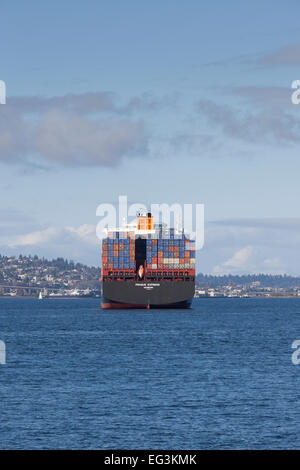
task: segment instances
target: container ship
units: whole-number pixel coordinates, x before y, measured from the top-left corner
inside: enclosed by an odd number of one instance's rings
[[[145,213],[139,212],[135,223],[118,228],[107,229],[106,236],[102,242],[102,268],[101,272],[102,290],[102,309],[139,308],[187,308],[191,306],[195,290],[195,244],[182,229],[169,228],[164,224],[154,224],[154,219],[150,212]]]

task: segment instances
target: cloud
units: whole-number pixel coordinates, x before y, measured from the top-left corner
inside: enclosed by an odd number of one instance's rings
[[[105,113],[120,114],[130,114],[136,112],[156,111],[166,107],[175,107],[178,99],[178,93],[173,93],[167,94],[161,97],[157,97],[150,93],[144,93],[138,96],[130,97],[126,103],[120,103],[121,100],[117,93],[109,91],[103,92],[89,92],[81,94],[68,94],[61,96],[46,97],[38,96],[13,96],[8,99],[9,106],[23,114],[38,113],[42,113],[54,109],[62,109],[66,111],[82,115]]]
[[[0,162],[15,164],[49,165],[76,166],[116,166],[125,157],[146,155],[148,147],[148,134],[144,123],[141,119],[131,118],[131,114],[157,110],[167,106],[174,106],[176,102],[176,96],[171,94],[158,98],[146,93],[129,99],[126,104],[119,104],[119,100],[116,94],[109,92],[99,92],[76,95],[72,94],[47,98],[34,96],[22,97],[11,97],[7,99],[7,104],[1,107],[0,120]]]
[[[49,228],[42,231],[37,231],[23,235],[18,237],[14,240],[7,242],[7,246],[11,248],[27,246],[33,246],[45,243],[47,243],[54,239],[57,232],[55,228]]]
[[[175,92],[163,96],[163,97],[158,98],[149,93],[144,93],[140,96],[137,96],[130,99],[126,105],[117,108],[117,112],[126,114],[136,112],[153,111],[157,111],[163,108],[175,109],[177,106],[179,94]]]
[[[66,227],[66,231],[74,235],[85,242],[89,243],[92,245],[99,244],[99,242],[96,236],[96,228],[94,225],[88,224],[83,224],[77,228],[71,227],[70,226]]]
[[[100,264],[100,242],[96,235],[96,229],[95,225],[83,224],[77,227],[71,227],[71,226],[60,228],[50,226],[46,229],[30,232],[21,236],[16,236],[12,239],[2,239],[0,246],[0,253],[18,256],[20,253],[25,255],[36,254],[41,257],[54,258],[61,257],[95,266]]]
[[[196,110],[201,117],[215,130],[218,126],[224,134],[231,138],[249,142],[253,144],[261,143],[266,144],[292,144],[299,143],[300,139],[300,121],[291,114],[285,112],[281,109],[271,109],[265,108],[262,110],[254,110],[256,111],[238,109],[228,105],[218,104],[210,100],[199,100],[196,105]]]
[[[139,151],[145,151],[146,147],[146,138],[144,126],[141,122],[130,122],[125,120],[114,123],[107,123],[103,121],[87,119],[83,117],[66,113],[58,110],[53,110],[43,115],[36,130],[33,148],[41,157],[45,157],[47,160],[69,166],[96,165],[113,166],[119,163],[121,157],[126,155],[135,154]]]
[[[247,246],[241,249],[240,249],[234,253],[232,257],[225,261],[220,265],[215,266],[214,271],[215,273],[219,274],[240,272],[244,270],[249,270],[249,261],[253,253],[253,246]]]
[[[280,48],[276,51],[272,53],[266,54],[261,57],[258,62],[262,65],[271,65],[298,66],[300,65],[300,41],[284,46]]]
[[[237,249],[241,246],[246,246],[251,245],[261,250],[260,264],[262,258],[270,258],[277,257],[279,253],[285,253],[283,257],[289,261],[287,264],[293,265],[296,260],[295,254],[298,253],[300,246],[300,219],[296,218],[263,218],[259,219],[251,218],[231,219],[209,222],[207,225],[207,229],[205,246],[212,250],[219,250],[221,257],[233,248]],[[220,251],[223,250],[223,255]]]
[[[9,163],[12,161],[21,161],[23,153],[27,150],[27,144],[32,126],[25,121],[19,113],[17,113],[7,105],[3,105],[0,109],[0,160]]]
[[[68,226],[61,229],[53,227],[49,227],[46,229],[29,233],[15,238],[7,243],[8,247],[12,248],[30,246],[28,247],[33,247],[47,243],[63,244],[74,240],[79,240],[93,245],[97,245],[97,240],[95,226],[86,224],[84,224],[76,228]]]
[[[91,92],[77,95],[73,94],[68,94],[61,96],[48,97],[34,96],[13,96],[8,99],[9,106],[23,114],[30,113],[39,113],[46,112],[52,109],[63,109],[66,111],[82,114],[88,114],[102,112],[117,112],[116,99],[116,94],[111,92]]]
[[[229,259],[223,263],[223,266],[237,268],[241,268],[245,267],[245,264],[249,259],[253,252],[253,248],[252,246],[248,246],[239,250]]]
[[[43,162],[68,166],[113,166],[119,163],[123,157],[136,155],[138,151],[143,152],[147,147],[147,137],[144,125],[141,121],[122,120],[114,122],[86,117],[56,109],[48,111],[37,119],[29,120],[12,113],[8,110],[0,115],[0,161],[7,163]]]
[[[203,248],[198,254],[197,261],[199,268],[202,272],[229,273],[268,273],[279,274],[288,273],[294,275],[300,275],[300,218],[277,218],[240,218],[221,220],[206,223],[205,244]],[[241,251],[246,247],[252,247],[252,251]],[[243,254],[245,263],[241,263]],[[239,257],[233,257],[237,252]],[[252,255],[246,258],[247,253]]]
[[[286,87],[270,86],[254,86],[234,87],[230,89],[230,93],[234,95],[238,96],[242,98],[248,103],[256,106],[260,108],[278,108],[282,109],[287,108],[294,109],[294,106],[291,101],[291,82]]]

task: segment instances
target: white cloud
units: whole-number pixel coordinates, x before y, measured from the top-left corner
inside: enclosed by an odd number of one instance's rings
[[[223,263],[223,266],[227,266],[237,268],[242,268],[246,266],[246,262],[248,261],[251,256],[253,252],[253,248],[252,246],[248,246],[237,251],[230,259]]]
[[[16,237],[14,240],[8,242],[7,246],[11,248],[21,247],[28,246],[33,247],[41,245],[47,243],[47,244],[52,243],[59,244],[67,242],[71,240],[79,240],[89,244],[96,245],[98,241],[96,234],[94,225],[84,224],[76,228],[70,226],[59,229],[54,227],[50,227],[44,230],[32,232],[21,236]]]
[[[266,273],[279,274],[287,273],[299,276],[300,256],[300,237],[299,233],[300,219],[294,218],[269,218],[253,219],[241,218],[216,221],[212,223],[207,223],[205,243],[197,258],[198,268],[201,272],[211,272],[227,274],[258,273]]]
[[[253,253],[253,246],[247,246],[241,249],[240,249],[234,253],[232,257],[227,260],[220,265],[215,266],[214,272],[218,274],[225,273],[233,273],[237,271],[241,271],[246,270],[250,271],[249,266],[249,261]]]
[[[63,228],[51,227],[42,230],[30,232],[22,236],[18,236],[11,240],[2,239],[0,246],[0,253],[14,255],[24,254],[22,255],[36,254],[41,257],[52,258],[62,257],[79,262],[85,263],[96,266],[100,264],[100,242],[97,237],[94,225],[87,224],[83,224],[77,227],[67,226]]]
[[[7,246],[11,248],[15,248],[19,246],[32,246],[39,245],[43,243],[47,243],[54,239],[57,232],[58,231],[54,228],[50,227],[45,230],[43,230],[26,234],[27,235],[22,235],[7,243]]]
[[[94,225],[84,224],[77,228],[71,227],[66,227],[65,230],[76,236],[80,239],[84,241],[93,245],[97,244],[101,241],[99,241],[96,235],[96,228]]]

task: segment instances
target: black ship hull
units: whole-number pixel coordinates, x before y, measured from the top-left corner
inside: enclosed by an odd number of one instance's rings
[[[102,308],[107,309],[132,308],[190,308],[195,290],[195,285],[194,281],[158,280],[160,281],[125,281],[109,280],[102,283],[103,289]]]

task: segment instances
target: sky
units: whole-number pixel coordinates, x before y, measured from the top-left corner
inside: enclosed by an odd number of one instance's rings
[[[300,78],[300,50],[299,1],[233,0],[224,1],[134,0],[39,1],[1,0],[0,59],[0,79],[6,82],[6,104],[0,104],[0,255],[36,254],[51,258],[59,256],[93,265],[100,264],[100,242],[94,233],[97,222],[96,209],[100,203],[114,203],[120,195],[127,195],[129,202],[154,203],[200,203],[205,205],[205,242],[197,257],[197,271],[211,274],[274,273],[300,274],[299,153],[300,131],[300,107],[291,103],[292,82]]]

